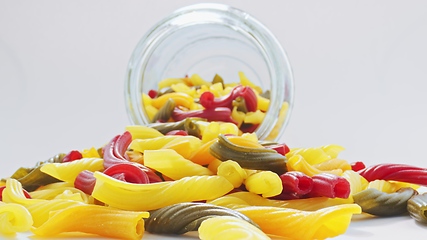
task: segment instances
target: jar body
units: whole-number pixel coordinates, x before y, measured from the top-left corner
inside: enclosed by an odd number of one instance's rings
[[[270,91],[270,104],[263,121],[255,131],[260,139],[269,140],[278,140],[282,134],[289,120],[293,99],[293,78],[291,68],[286,55],[276,38],[271,34],[269,30],[255,19],[243,11],[221,4],[196,4],[176,11],[152,28],[138,43],[129,61],[125,84],[126,107],[132,124],[144,125],[150,123],[141,100],[143,93],[147,93],[151,89],[157,89],[158,82],[166,78],[183,77],[187,75],[197,74],[206,79],[212,79],[217,73],[227,82],[238,82],[238,72],[243,72],[254,84],[259,86],[265,91]]]

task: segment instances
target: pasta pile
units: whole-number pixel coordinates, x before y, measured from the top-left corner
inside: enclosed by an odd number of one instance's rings
[[[41,237],[55,237],[86,234],[122,239],[141,239],[146,231],[157,234],[181,235],[196,230],[201,239],[270,239],[274,237],[289,239],[323,239],[336,237],[346,232],[355,214],[367,214],[388,217],[407,213],[418,222],[426,223],[427,198],[425,194],[419,195],[417,189],[421,186],[427,186],[427,169],[408,165],[387,163],[366,167],[363,162],[352,163],[338,157],[344,147],[334,144],[308,148],[290,148],[284,143],[259,140],[256,134],[248,130],[263,120],[262,112],[268,108],[268,98],[263,96],[261,89],[251,83],[241,74],[241,85],[226,86],[218,75],[211,84],[196,75],[182,79],[166,79],[160,82],[162,93],[152,92],[143,99],[152,116],[157,122],[147,126],[126,126],[124,132],[113,137],[105,146],[61,153],[30,168],[22,168],[0,182],[0,234],[11,237],[18,232],[31,231],[33,235]],[[212,109],[219,111],[218,115],[213,114]]]

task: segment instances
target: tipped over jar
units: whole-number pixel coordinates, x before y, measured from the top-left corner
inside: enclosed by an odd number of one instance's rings
[[[291,67],[284,51],[279,42],[269,30],[252,16],[241,10],[223,4],[196,4],[176,10],[151,28],[138,43],[129,61],[125,82],[125,98],[127,111],[133,125],[143,125],[168,122],[181,122],[190,118],[197,119],[196,124],[202,121],[211,122],[224,122],[236,124],[240,133],[254,131],[260,140],[278,141],[282,135],[289,120],[293,103],[294,85]]]

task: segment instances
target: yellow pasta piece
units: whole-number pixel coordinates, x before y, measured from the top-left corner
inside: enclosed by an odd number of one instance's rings
[[[215,83],[210,86],[209,89],[214,95],[216,97],[220,97],[224,94],[222,92],[223,90],[222,83],[218,82],[219,83]]]
[[[258,94],[256,94],[257,98],[257,108],[262,111],[265,112],[267,111],[270,104],[270,99],[265,98]]]
[[[264,120],[265,114],[265,113],[259,110],[254,111],[256,112],[250,112],[246,113],[244,120],[244,123],[253,124],[259,124]]]
[[[288,113],[289,107],[289,103],[284,101],[279,112],[279,115],[277,119],[278,119],[269,135],[265,138],[267,139],[265,140],[274,141],[281,131],[281,130],[283,127]]]
[[[340,169],[336,169],[327,171],[323,171],[318,169],[312,165],[311,165],[300,155],[295,155],[287,159],[288,160],[287,165],[288,171],[298,171],[302,172],[311,177],[315,175],[323,172],[338,175],[338,176],[342,174],[342,170]]]
[[[375,180],[368,183],[366,188],[373,188],[386,193],[393,193],[397,191],[402,188],[409,187],[415,189],[416,189],[420,186],[417,185],[403,182],[395,181],[379,180]]]
[[[247,177],[247,174],[245,170],[241,168],[241,167],[237,162],[230,160],[226,160],[228,161],[221,162],[218,167],[217,172],[217,176],[222,176],[228,180],[235,188],[238,188],[244,181]]]
[[[223,162],[222,161],[215,158],[214,160],[209,163],[208,168],[209,169],[215,174],[217,174],[218,169],[219,165]]]
[[[54,187],[39,188],[37,191],[30,192],[30,196],[34,199],[43,199],[47,200],[58,199],[66,199],[83,202],[88,204],[93,203],[93,197],[89,196],[80,190],[75,188],[71,186],[57,186],[56,184],[52,184],[56,186]]]
[[[39,227],[31,229],[33,233],[38,236],[48,237],[67,232],[80,232],[92,234],[96,234],[102,236],[123,239],[142,239],[144,232],[144,218],[149,218],[149,213],[147,212],[125,211],[97,205],[81,205],[70,207],[53,212],[47,221]]]
[[[186,108],[190,108],[194,101],[194,98],[187,94],[179,92],[171,92],[173,93],[168,93],[161,95],[161,96],[154,99],[151,99],[151,105],[158,109],[160,109],[169,99],[173,99],[175,102],[176,106],[182,106]]]
[[[301,155],[308,163],[313,165],[318,164],[323,162],[337,157],[339,152],[340,152],[345,149],[344,148],[338,145],[331,144],[331,145],[322,146],[322,147],[301,148],[297,148],[291,149],[291,151],[287,154],[285,155],[289,158],[295,155]]]
[[[172,84],[171,87],[174,91],[175,92],[181,92],[187,94],[192,97],[196,97],[196,89],[194,88],[190,88],[189,86],[182,82],[174,84]]]
[[[177,84],[182,83],[186,84],[186,79],[182,78],[164,78],[166,79],[162,79],[158,84],[158,89],[162,89],[167,87],[171,87],[173,84]]]
[[[32,217],[30,213],[24,206],[14,203],[5,203],[0,200],[0,234],[10,235],[14,234],[18,232],[22,232],[29,231],[33,223]]]
[[[98,150],[94,147],[93,147],[89,149],[85,149],[81,151],[82,157],[85,158],[101,158],[101,156],[99,154]]]
[[[243,112],[238,111],[237,108],[238,107],[233,107],[231,115],[231,118],[237,122],[237,126],[240,127],[244,121],[246,114]]]
[[[67,208],[68,207],[78,205],[83,205],[84,203],[78,201],[59,199],[50,200],[38,199],[27,199],[23,193],[23,189],[21,183],[14,179],[8,179],[6,183],[6,187],[3,192],[2,196],[4,202],[9,203],[16,203],[21,205],[28,209],[33,219],[33,226],[37,227],[46,222],[49,217],[49,214],[53,211]]]
[[[322,171],[328,171],[337,169],[341,169],[343,171],[350,170],[352,169],[350,164],[348,161],[341,159],[335,158],[324,161],[318,164],[312,166]]]
[[[129,125],[125,127],[125,131],[127,131],[131,134],[132,138],[132,140],[139,139],[145,139],[159,137],[165,136],[162,133],[155,129],[147,126],[139,125]]]
[[[201,165],[205,165],[209,164],[216,159],[215,157],[211,155],[209,151],[210,147],[213,143],[217,141],[217,139],[216,138],[202,144],[199,148],[192,152],[191,156],[188,158],[193,162]]]
[[[53,177],[65,182],[74,183],[76,176],[84,170],[95,171],[100,171],[104,170],[103,162],[103,158],[83,158],[83,159],[62,163],[47,163],[42,166],[40,170],[45,173]]]
[[[282,192],[283,188],[282,182],[279,176],[275,173],[271,171],[260,171],[248,176],[244,182],[246,189],[250,192],[258,194],[262,194],[263,197],[272,197],[278,195]]]
[[[276,207],[289,208],[308,211],[313,211],[328,207],[342,204],[353,203],[353,201],[348,199],[336,198],[319,197],[313,198],[297,199],[291,200],[278,200],[268,199],[258,195],[258,194],[247,192],[235,192],[219,198],[212,200],[206,202],[216,205],[225,207],[234,208],[239,205],[266,206]]]
[[[345,170],[341,176],[345,178],[350,184],[350,197],[355,194],[364,190],[367,188],[369,182],[362,176],[356,172],[352,170],[347,170],[346,172]]]
[[[240,71],[238,74],[240,79],[240,83],[244,86],[248,86],[252,88],[256,93],[261,94],[262,92],[262,88],[256,85],[248,79],[244,73]]]
[[[321,146],[321,149],[325,151],[324,152],[332,158],[337,158],[339,153],[344,150],[345,150],[345,148],[339,145],[335,144],[328,144],[330,145]]]
[[[208,82],[203,79],[200,75],[196,74],[192,74],[189,79],[190,84],[193,86],[205,86],[209,87],[211,84],[211,82]]]
[[[234,188],[232,184],[227,181],[224,177],[218,176],[195,176],[183,178],[175,181],[162,182],[146,184],[134,184],[120,181],[99,172],[95,172],[96,183],[92,195],[96,199],[112,207],[127,210],[152,210],[182,202],[208,200],[214,199],[224,195]]]
[[[263,232],[258,228],[246,221],[236,217],[228,216],[219,216],[215,217],[212,217],[202,222],[198,230],[200,240],[219,240],[223,239],[246,240],[265,240],[272,239]]]
[[[144,150],[144,165],[161,173],[173,180],[177,180],[186,177],[193,176],[210,175],[214,174],[208,169],[185,158],[172,149],[161,149],[159,150]]]
[[[218,122],[211,122],[203,129],[202,134],[202,142],[205,143],[217,138],[220,133],[220,123]]]
[[[225,123],[220,123],[220,126],[219,133],[222,134],[226,135],[224,134],[238,135],[239,131],[239,129],[235,124],[227,122],[223,122]]]
[[[200,148],[202,143],[200,139],[196,137],[192,136],[183,136],[171,135],[169,136],[165,136],[146,139],[136,139],[132,141],[128,148],[142,153],[146,150],[167,149],[172,149],[181,155],[186,158],[190,158],[194,151]]]
[[[264,233],[294,239],[304,240],[332,238],[345,233],[351,221],[352,215],[361,213],[361,208],[356,204],[343,204],[340,205],[324,208],[314,211],[304,211],[287,208],[283,208],[259,206],[254,206],[242,207],[234,209],[247,216],[256,223],[258,224]]]

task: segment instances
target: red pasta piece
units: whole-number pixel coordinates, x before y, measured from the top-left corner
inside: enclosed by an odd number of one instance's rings
[[[103,149],[104,168],[106,169],[116,164],[125,163],[129,163],[129,161],[125,158],[125,154],[128,147],[132,140],[131,134],[127,131],[122,134],[123,135],[118,135],[113,138]],[[145,166],[139,164],[139,167],[145,171],[149,178],[151,182],[158,182],[162,181],[160,177],[152,170]]]
[[[115,178],[126,182],[142,184],[145,183],[150,183],[149,178],[145,170],[140,167],[142,165],[139,165],[131,163],[120,163],[110,166],[109,168],[105,169],[103,173],[110,176]]]
[[[395,164],[386,163],[382,164],[379,164],[368,167],[357,172],[368,181],[381,180],[391,180],[404,182],[427,186],[427,169],[419,167],[403,164]]]
[[[253,112],[257,110],[257,98],[255,92],[251,88],[246,86],[239,85],[234,87],[229,94],[222,97],[216,98],[212,92],[208,91],[202,93],[199,99],[200,104],[206,109],[216,108],[221,107],[226,107],[232,110],[232,104],[233,100],[240,96],[240,97],[244,98],[246,107],[249,112]]]
[[[361,170],[367,167],[365,165],[363,162],[359,161],[357,162],[355,162],[351,163],[351,167],[353,171],[357,171],[356,172]]]
[[[229,108],[223,107],[219,107],[215,108],[212,108],[200,110],[196,110],[184,111],[178,108],[175,108],[172,113],[172,117],[175,121],[179,121],[192,117],[203,118],[207,120],[208,121],[216,121],[229,122],[233,123],[237,125],[237,122],[231,118],[231,111]]]
[[[164,135],[177,135],[184,136],[188,136],[188,133],[184,130],[173,130],[168,132]]]
[[[274,150],[284,156],[290,151],[289,147],[285,144],[275,144],[273,145],[266,145],[265,148],[273,149]]]
[[[62,162],[70,162],[76,160],[82,159],[83,156],[82,155],[78,150],[74,150],[70,151],[67,155],[66,154],[62,160]]]
[[[311,192],[306,195],[308,197],[319,197],[340,198],[348,198],[350,193],[350,184],[345,178],[335,175],[327,173],[321,173],[316,175],[312,176],[313,183],[313,187]]]
[[[312,178],[301,172],[297,171],[290,171],[280,175],[280,177],[282,181],[283,188],[282,192],[283,194],[294,195],[303,195],[307,194],[312,191],[313,187],[313,182]]]
[[[91,195],[94,188],[96,180],[94,176],[93,177],[93,172],[92,172],[88,170],[84,170],[78,174],[74,182],[74,187],[82,191],[87,194]]]

